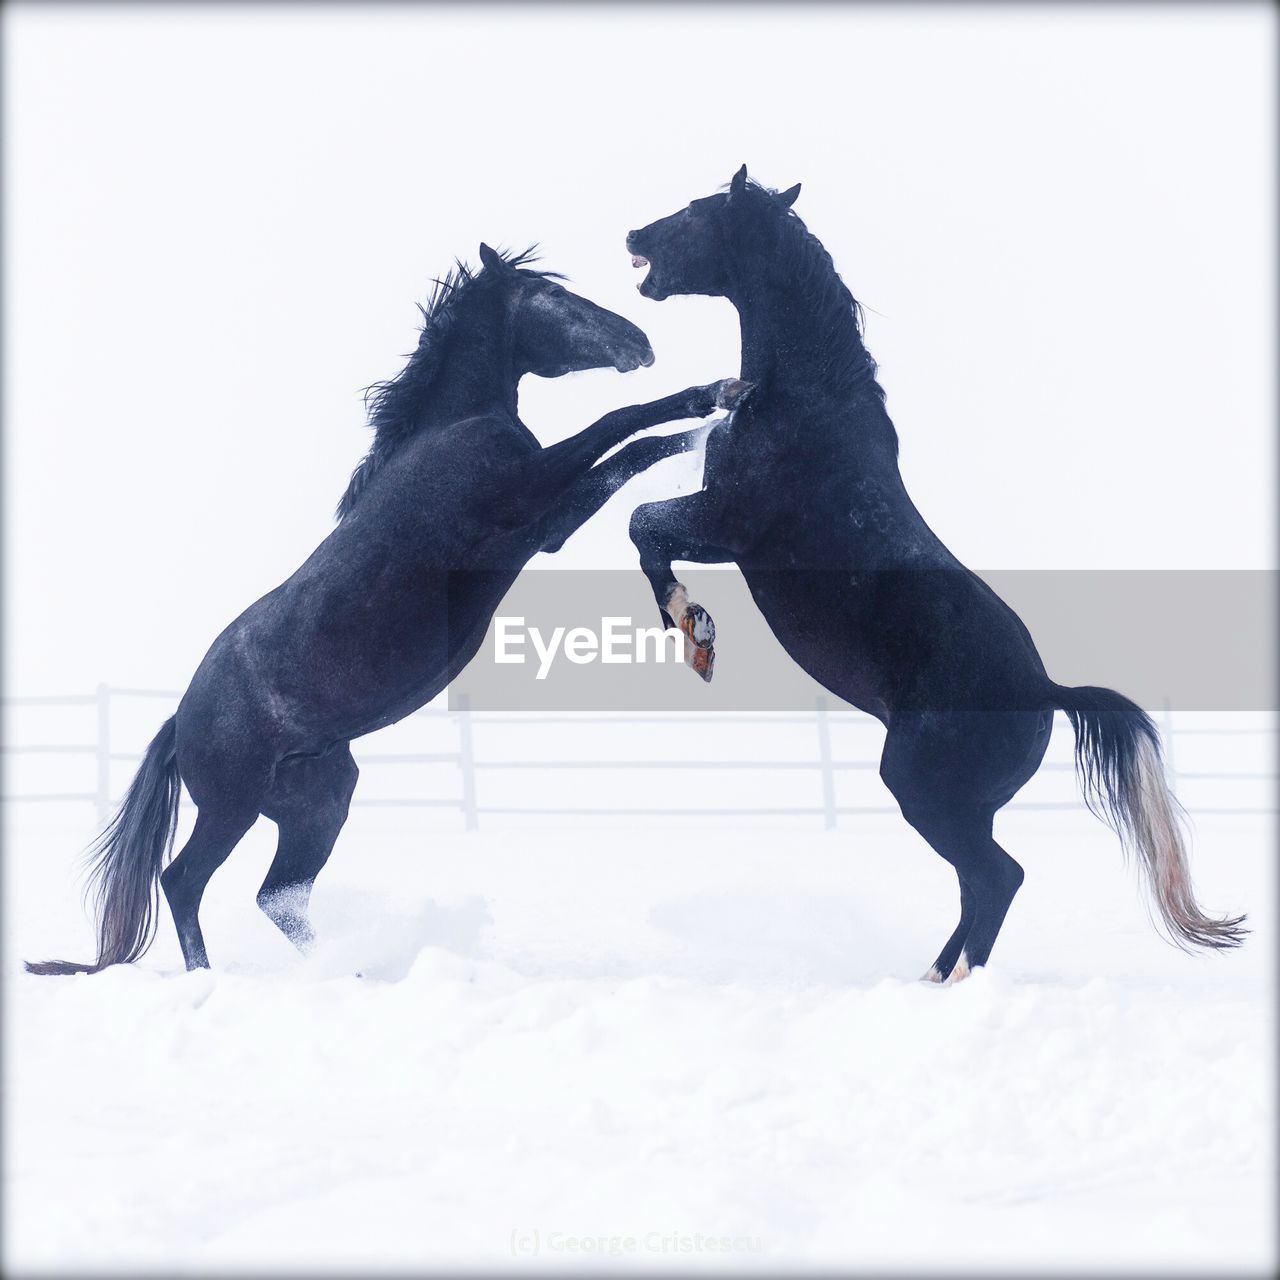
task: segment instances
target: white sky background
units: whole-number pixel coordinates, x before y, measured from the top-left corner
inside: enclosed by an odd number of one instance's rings
[[[770,186],[805,185],[797,207],[868,311],[868,337],[902,442],[902,469],[917,506],[952,549],[975,569],[1273,566],[1273,22],[1270,8],[1042,7],[511,9],[154,6],[142,9],[5,5],[5,664],[9,692],[79,692],[97,683],[183,688],[218,630],[296,567],[330,528],[332,507],[367,443],[359,390],[402,367],[431,278],[479,244],[543,244],[546,264],[571,274],[577,290],[641,324],[659,356],[652,370],[524,382],[521,413],[545,443],[565,437],[610,408],[737,372],[737,320],[723,299],[640,299],[623,234],[721,186],[741,162]],[[549,565],[634,566],[625,520],[636,502],[697,481],[682,458],[631,485]]]

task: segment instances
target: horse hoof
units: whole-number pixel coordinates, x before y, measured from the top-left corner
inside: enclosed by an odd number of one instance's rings
[[[715,656],[714,649],[694,646],[686,644],[686,661],[696,674],[705,682],[710,682],[713,676]]]
[[[716,636],[715,624],[705,609],[694,603],[688,603],[680,616],[679,628],[685,635],[685,658],[687,663],[704,682],[710,682],[714,672],[714,643]]]
[[[679,627],[695,647],[709,649],[713,647],[716,637],[716,630],[714,622],[708,612],[701,606],[695,603],[688,603],[680,616]]]
[[[962,952],[960,957],[943,984],[945,986],[951,986],[969,977],[971,971],[967,956]]]
[[[931,966],[929,970],[921,977],[920,981],[933,984],[941,984],[943,980],[941,974],[936,966]]]
[[[716,401],[716,407],[727,410],[733,410],[744,400],[749,392],[754,389],[755,383],[740,379],[726,379],[717,384]]]

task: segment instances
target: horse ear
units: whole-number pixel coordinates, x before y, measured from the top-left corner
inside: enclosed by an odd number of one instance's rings
[[[479,247],[479,257],[484,268],[497,272],[503,270],[506,264],[500,255],[486,243],[482,242]]]
[[[801,190],[801,184],[797,183],[786,191],[780,193],[778,197],[785,207],[791,207],[795,202]]]
[[[733,177],[730,184],[729,194],[731,198],[739,196],[746,190],[747,176],[747,168],[744,163]]]

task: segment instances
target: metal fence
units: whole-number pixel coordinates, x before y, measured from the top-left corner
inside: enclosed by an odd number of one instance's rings
[[[361,772],[387,764],[423,765],[421,793],[413,796],[354,798],[354,805],[458,810],[467,830],[475,830],[484,815],[575,817],[819,817],[832,829],[843,815],[899,812],[895,804],[837,804],[836,779],[842,772],[879,770],[879,758],[839,759],[832,750],[831,726],[837,722],[877,723],[870,717],[849,708],[832,708],[820,698],[812,711],[791,713],[691,713],[681,718],[684,724],[812,725],[812,757],[784,759],[559,759],[555,758],[481,759],[474,748],[477,725],[610,725],[659,723],[666,717],[640,714],[519,714],[473,713],[468,709],[422,708],[413,715],[450,722],[457,749],[428,752],[359,751]],[[560,771],[642,771],[654,769],[724,773],[745,769],[807,772],[816,775],[812,804],[781,806],[518,806],[481,804],[478,776],[487,771],[515,770]],[[172,691],[113,687],[101,683],[92,694],[8,697],[0,701],[6,710],[24,707],[92,707],[95,713],[96,733],[93,742],[4,744],[4,755],[92,756],[96,764],[96,787],[91,791],[13,793],[0,796],[3,803],[82,802],[95,806],[100,824],[108,820],[117,798],[112,791],[112,764],[141,761],[142,753],[113,748],[113,707],[121,699],[158,699],[175,706],[181,695]],[[1264,733],[1274,739],[1276,731],[1227,727],[1179,727],[1167,705],[1161,713],[1167,771],[1175,790],[1181,781],[1276,782],[1274,772],[1178,770],[1179,740],[1202,735],[1238,736]],[[1276,811],[1273,803],[1263,806],[1195,806],[1199,814],[1268,814]],[[1079,800],[1056,802],[1015,800],[1008,807],[1021,810],[1067,811],[1079,808]],[[1071,761],[1047,761],[1041,771],[1073,771]],[[455,767],[453,790],[440,770],[439,766]]]

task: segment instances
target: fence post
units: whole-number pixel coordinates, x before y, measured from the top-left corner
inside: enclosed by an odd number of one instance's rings
[[[111,776],[110,772],[111,756],[110,729],[110,687],[104,683],[99,683],[96,690],[97,704],[97,777],[96,800],[99,826],[105,825],[110,816],[111,802]]]
[[[459,763],[461,772],[462,794],[461,806],[463,811],[465,829],[470,831],[478,829],[471,714],[468,694],[459,693],[455,700],[458,712],[459,750]]]
[[[816,700],[817,722],[822,780],[824,823],[826,829],[835,828],[837,819],[835,797],[833,764],[826,702],[825,698],[819,696]]]
[[[1170,699],[1166,695],[1162,702],[1164,729],[1164,756],[1166,776],[1170,788],[1176,792],[1176,767],[1174,745],[1174,727]]]

